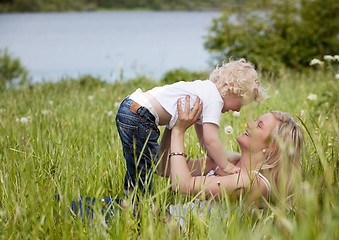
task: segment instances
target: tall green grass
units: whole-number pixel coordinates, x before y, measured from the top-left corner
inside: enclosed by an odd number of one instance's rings
[[[76,80],[69,79],[53,83],[37,84],[25,89],[8,89],[0,94],[0,239],[81,239],[85,238],[98,239],[185,239],[330,239],[339,239],[339,207],[338,162],[338,81],[331,72],[313,71],[307,73],[283,72],[280,77],[262,76],[264,85],[269,86],[270,99],[259,105],[252,104],[243,108],[237,118],[230,112],[222,116],[220,136],[225,145],[225,150],[240,150],[234,138],[245,130],[245,123],[271,110],[279,110],[291,113],[302,127],[305,137],[305,149],[302,161],[302,181],[294,183],[299,186],[295,196],[295,203],[292,209],[280,202],[269,203],[267,208],[263,210],[247,207],[243,200],[231,201],[226,197],[211,210],[215,212],[210,216],[206,208],[204,218],[199,217],[198,213],[193,211],[192,216],[187,216],[184,220],[186,228],[180,227],[177,221],[167,216],[166,210],[170,204],[190,202],[193,198],[176,195],[171,190],[170,180],[156,175],[154,181],[155,205],[152,197],[140,198],[139,219],[133,215],[132,203],[128,200],[123,203],[124,207],[115,206],[115,216],[106,224],[101,212],[102,206],[99,199],[106,197],[126,199],[123,193],[123,182],[125,170],[125,162],[114,119],[118,103],[135,89],[141,87],[146,90],[158,84],[144,79],[111,84],[86,76]],[[95,205],[93,220],[71,215],[70,210],[71,202],[81,196],[97,197],[99,203]],[[193,131],[189,130],[186,136],[186,152],[192,157],[199,157],[203,156]],[[223,128],[230,124],[235,132],[231,135],[223,134]],[[306,98],[311,94],[317,94],[316,101]],[[55,195],[59,195],[61,200],[55,201]]]

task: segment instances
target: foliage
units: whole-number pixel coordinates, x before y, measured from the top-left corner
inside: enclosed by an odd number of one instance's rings
[[[67,11],[75,11],[92,10],[95,5],[95,1],[91,0],[50,0],[46,1],[40,0],[4,0],[0,5],[0,12],[36,12]]]
[[[158,84],[148,79],[140,78],[125,82],[105,83],[99,79],[84,75],[79,79],[66,79],[53,83],[40,83],[24,89],[8,89],[3,92],[0,99],[0,140],[0,157],[1,161],[0,174],[0,239],[22,238],[39,239],[226,239],[338,239],[339,213],[338,144],[338,105],[321,103],[323,94],[334,95],[338,88],[334,83],[334,75],[327,72],[326,68],[320,68],[304,73],[285,70],[273,82],[268,74],[261,77],[264,84],[271,83],[269,93],[272,97],[259,105],[251,104],[241,109],[240,116],[234,116],[230,113],[224,114],[221,120],[221,129],[228,125],[233,126],[234,131],[233,135],[219,134],[227,150],[240,150],[234,138],[245,130],[245,123],[271,110],[289,111],[303,128],[305,139],[305,150],[303,155],[301,172],[303,177],[302,182],[296,182],[297,190],[295,196],[296,201],[292,209],[287,209],[283,202],[269,203],[267,208],[260,210],[256,207],[248,208],[243,201],[229,200],[226,194],[219,204],[214,204],[211,208],[214,213],[210,215],[206,207],[201,214],[195,210],[184,216],[183,221],[187,227],[181,227],[177,220],[168,216],[166,212],[170,204],[195,201],[190,198],[181,196],[171,191],[170,180],[154,175],[154,196],[139,199],[141,206],[138,217],[132,214],[135,210],[129,199],[121,208],[115,208],[114,218],[105,223],[101,204],[95,204],[92,220],[74,215],[70,212],[71,204],[82,196],[96,197],[99,201],[104,197],[124,199],[123,188],[125,162],[114,119],[119,102],[137,87],[149,88]],[[186,153],[192,157],[203,157],[197,145],[198,141],[192,129],[186,133]],[[311,94],[317,95],[319,98],[307,98]],[[59,202],[55,200],[55,194],[60,196]],[[328,97],[327,101],[338,101]]]
[[[26,12],[49,11],[78,11],[102,9],[139,9],[162,10],[200,10],[219,9],[227,7],[232,0],[226,3],[222,0],[173,0],[169,1],[165,0],[118,0],[114,1],[106,0],[51,0],[47,1],[39,0],[5,0],[0,2],[0,12]]]
[[[142,76],[143,77],[137,77],[124,82],[120,82],[124,87],[130,91],[130,93],[137,89],[137,88],[141,88],[144,91],[146,91],[158,85],[158,83],[146,77]]]
[[[0,92],[4,90],[6,87],[14,85],[16,83],[23,84],[27,83],[28,79],[28,72],[25,67],[21,64],[20,60],[17,58],[12,57],[8,52],[6,48],[5,50],[0,50]]]
[[[335,0],[298,0],[300,1],[287,0],[277,1],[273,0],[263,1],[258,0],[254,1],[246,1],[246,4],[235,6],[226,10],[220,18],[214,20],[205,44],[205,46],[214,56],[218,62],[231,57],[238,58],[245,58],[255,64],[261,69],[276,72],[285,67],[297,69],[304,68],[313,58],[322,56],[328,54],[335,54],[339,52],[339,41],[338,37],[339,31],[339,2]]]
[[[186,70],[187,69],[175,69],[165,73],[164,77],[160,81],[162,85],[176,83],[174,82],[183,81],[189,81],[200,80],[204,80],[209,78],[209,74],[205,72],[198,72],[194,71],[194,72]]]

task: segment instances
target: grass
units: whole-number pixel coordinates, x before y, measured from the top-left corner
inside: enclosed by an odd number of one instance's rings
[[[147,80],[135,80],[124,83],[118,82],[111,84],[86,76],[76,80],[68,79],[53,83],[37,84],[25,89],[8,89],[0,94],[0,239],[109,239],[185,239],[330,239],[339,239],[339,207],[338,162],[338,82],[331,71],[314,71],[298,73],[286,71],[273,80],[268,76],[262,77],[265,86],[270,86],[269,92],[272,97],[259,105],[252,104],[243,108],[239,117],[232,116],[232,112],[222,115],[220,136],[225,145],[225,150],[239,150],[234,137],[244,131],[246,123],[271,110],[285,111],[299,117],[305,137],[305,149],[302,161],[302,182],[295,183],[299,188],[294,207],[290,211],[283,203],[273,202],[264,210],[250,209],[241,201],[231,201],[226,197],[218,204],[214,204],[210,216],[205,208],[204,218],[200,218],[197,212],[185,217],[185,230],[174,219],[166,217],[166,210],[170,204],[192,201],[192,198],[177,195],[172,192],[169,179],[155,176],[154,185],[156,205],[151,204],[153,199],[149,197],[141,198],[140,220],[134,217],[132,204],[128,199],[123,210],[116,206],[114,218],[107,225],[101,213],[102,204],[95,204],[93,219],[89,220],[78,216],[72,217],[70,211],[71,201],[83,196],[89,196],[99,198],[108,197],[125,199],[122,189],[125,169],[125,163],[114,119],[118,103],[135,89],[141,86],[145,91],[158,83]],[[186,151],[190,157],[199,157],[203,155],[198,147],[194,132],[189,130],[186,139]],[[223,128],[230,124],[234,130],[233,136],[224,134]],[[318,95],[316,100],[306,99],[312,93]],[[55,195],[59,195],[61,200],[55,201]]]

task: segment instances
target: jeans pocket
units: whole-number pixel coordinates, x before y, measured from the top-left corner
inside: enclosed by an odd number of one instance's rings
[[[116,122],[117,127],[124,149],[127,150],[129,152],[133,152],[133,147],[135,144],[135,142],[138,137],[138,126],[133,125],[128,123],[128,121],[125,122],[125,123],[120,120],[117,117]]]

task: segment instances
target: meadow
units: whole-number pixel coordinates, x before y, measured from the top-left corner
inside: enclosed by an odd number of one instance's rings
[[[105,216],[101,214],[102,205],[100,199],[106,197],[126,199],[123,193],[123,184],[125,169],[125,162],[114,119],[120,101],[138,87],[147,90],[160,83],[143,78],[122,82],[108,83],[102,80],[88,76],[83,76],[76,79],[63,79],[55,83],[41,83],[20,89],[10,88],[0,93],[0,239],[190,239],[339,239],[339,232],[338,133],[338,81],[334,69],[311,67],[306,72],[283,71],[277,76],[261,74],[261,78],[271,97],[259,105],[253,104],[243,107],[239,116],[230,112],[222,115],[220,134],[226,151],[239,150],[235,137],[245,131],[246,123],[271,110],[278,110],[289,112],[302,127],[305,139],[301,170],[302,181],[296,183],[295,202],[291,209],[286,206],[283,201],[272,201],[262,210],[247,206],[243,200],[230,200],[226,194],[211,216],[206,209],[202,218],[195,211],[184,217],[185,227],[180,227],[179,222],[167,215],[166,210],[170,204],[196,201],[197,199],[178,195],[172,192],[169,179],[155,176],[154,182],[155,204],[152,197],[140,198],[139,218],[134,216],[131,201],[125,200],[123,206],[114,205],[114,217],[105,222]],[[71,202],[80,198],[88,196],[97,198],[92,218],[81,216],[71,212]],[[191,157],[200,157],[204,155],[199,147],[194,133],[191,128],[186,134],[186,152]],[[226,126],[231,126],[235,132],[228,135],[223,131]]]

